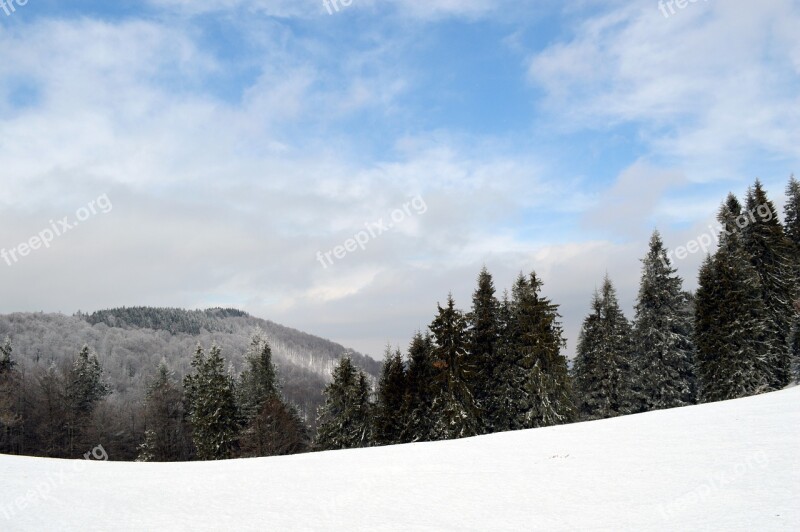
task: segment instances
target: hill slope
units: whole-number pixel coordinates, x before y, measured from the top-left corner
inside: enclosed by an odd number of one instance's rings
[[[144,464],[55,460],[0,456],[0,529],[16,530],[264,530],[798,530],[800,524],[800,387],[751,398],[560,427],[493,435],[457,441],[212,463]]]

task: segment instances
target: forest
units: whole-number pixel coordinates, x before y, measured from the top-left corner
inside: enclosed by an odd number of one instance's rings
[[[74,458],[101,442],[114,460],[167,461],[227,459],[460,438],[496,432],[544,427],[743,397],[781,389],[800,377],[800,185],[792,176],[787,187],[783,220],[759,181],[748,190],[743,204],[733,193],[724,200],[717,215],[720,226],[717,250],[702,263],[696,293],[687,292],[659,233],[655,230],[643,258],[639,291],[632,321],[626,317],[609,277],[593,295],[572,362],[563,354],[565,341],[557,305],[544,295],[544,281],[534,272],[521,276],[499,297],[490,271],[481,270],[469,311],[460,310],[451,296],[440,306],[427,330],[415,333],[406,353],[388,348],[380,371],[364,357],[316,339],[333,354],[317,359],[321,393],[317,404],[299,402],[289,374],[299,341],[277,334],[273,323],[266,334],[246,314],[233,310],[190,312],[165,309],[120,309],[73,317],[98,335],[109,330],[157,333],[162,340],[152,354],[163,359],[117,360],[111,386],[107,369],[90,346],[78,346],[70,361],[59,364],[31,344],[31,335],[10,336],[0,351],[0,452]],[[182,357],[164,358],[165,339],[177,339]],[[117,346],[105,335],[102,348],[110,354]],[[224,345],[234,331],[241,346]],[[151,365],[150,378],[144,381],[142,363]],[[0,322],[0,332],[22,330]],[[115,394],[126,400],[111,403]],[[314,337],[290,335],[309,341]]]

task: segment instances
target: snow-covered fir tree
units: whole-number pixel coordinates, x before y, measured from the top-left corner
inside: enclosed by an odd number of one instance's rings
[[[209,355],[205,355],[202,347],[198,346],[192,361],[193,373],[184,377],[184,387],[187,405],[188,417],[191,425],[192,437],[198,460],[216,460],[230,458],[235,450],[239,428],[239,415],[235,398],[235,385],[233,379],[225,370],[225,364],[219,347],[212,346]]]
[[[792,333],[790,339],[790,348],[794,377],[796,381],[800,383],[800,182],[792,175],[786,189],[787,201],[785,207],[784,229],[792,247],[792,256],[794,260],[794,275],[793,290],[795,306],[792,322]]]
[[[719,248],[715,254],[704,262],[699,275],[699,286],[696,296],[695,325],[696,364],[701,400],[707,402],[738,398],[770,390],[771,377],[767,358],[768,318],[758,274],[751,264],[736,220],[742,215],[741,203],[731,194],[721,208],[718,219],[722,225]]]
[[[768,198],[759,180],[748,192],[746,202],[746,213],[740,215],[746,217],[747,223],[742,232],[745,249],[759,278],[762,299],[766,308],[766,323],[767,331],[766,344],[771,388],[778,389],[785,387],[791,380],[791,359],[789,347],[789,337],[792,329],[796,263],[793,256],[792,243],[787,236],[778,218],[778,213],[774,205]]]
[[[527,280],[521,273],[515,286],[515,303],[513,309],[514,350],[519,362],[517,367],[523,371],[517,384],[521,384],[525,402],[520,423],[523,428],[535,428],[559,424],[571,421],[575,414],[571,385],[567,361],[561,351],[566,345],[556,305],[541,295],[542,281],[532,272]]]
[[[479,274],[478,285],[473,294],[471,311],[468,315],[469,327],[469,356],[475,368],[475,375],[473,379],[472,391],[474,399],[479,410],[479,420],[482,433],[492,432],[490,420],[495,417],[492,411],[491,389],[494,384],[494,368],[497,363],[497,345],[499,338],[499,303],[495,295],[494,281],[488,270],[484,267]]]
[[[682,290],[682,280],[677,274],[677,270],[673,268],[660,235],[656,230],[651,237],[649,251],[643,260],[643,268],[635,311],[634,330],[634,375],[644,403],[644,410],[654,410],[684,406],[694,403],[694,348],[692,338],[693,317],[690,312],[685,294]]]
[[[437,389],[436,374],[433,357],[433,342],[429,334],[424,335],[418,332],[414,337],[409,347],[408,354],[407,393],[404,407],[406,423],[402,440],[407,442],[428,441],[433,438],[433,425],[432,408]]]
[[[344,356],[333,372],[333,379],[324,390],[325,402],[318,412],[318,430],[314,446],[320,450],[333,450],[371,446],[371,405],[369,401],[370,392],[366,375],[355,367],[350,357]]]
[[[591,312],[584,322],[580,333],[575,361],[573,367],[574,385],[579,414],[584,420],[599,419],[628,414],[634,411],[637,402],[634,393],[631,362],[632,350],[632,327],[620,308],[616,291],[607,275],[600,291],[594,293]]]
[[[103,379],[103,370],[95,353],[85,345],[80,351],[66,377],[65,396],[66,409],[67,449],[69,453],[76,452],[79,448],[89,443],[80,440],[88,427],[89,421],[99,401],[112,393],[110,387]]]
[[[430,329],[434,343],[433,358],[437,376],[438,389],[433,402],[432,410],[435,421],[433,435],[436,440],[452,439],[473,436],[480,432],[478,408],[473,398],[471,389],[472,381],[476,374],[475,366],[468,356],[468,326],[466,318],[460,310],[456,309],[452,295],[449,294],[446,307],[438,306],[438,314],[431,324]]]
[[[407,378],[405,366],[402,355],[399,350],[393,350],[387,346],[382,371],[378,383],[374,413],[374,423],[373,436],[375,445],[389,445],[403,442],[403,433],[407,423],[407,410],[403,408],[406,398]]]
[[[155,377],[148,388],[145,402],[146,424],[145,440],[139,448],[138,461],[147,461],[166,462],[187,460],[189,454],[188,435],[184,425],[185,414],[183,402],[183,394],[167,365],[163,359],[157,369]]]

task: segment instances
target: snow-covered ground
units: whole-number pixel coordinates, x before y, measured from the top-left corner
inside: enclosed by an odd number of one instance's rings
[[[149,464],[54,460],[0,456],[0,530],[190,530],[549,530],[800,530],[800,386],[779,392],[746,399],[560,427],[493,435],[458,441],[322,453],[288,457],[207,463]]]

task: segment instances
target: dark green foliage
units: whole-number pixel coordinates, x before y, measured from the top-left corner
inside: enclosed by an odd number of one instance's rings
[[[433,365],[436,371],[438,389],[433,402],[433,414],[435,419],[434,438],[438,440],[461,438],[476,435],[480,432],[478,408],[472,395],[471,386],[477,372],[474,365],[468,356],[468,326],[466,318],[460,310],[456,309],[452,295],[449,295],[446,307],[438,306],[438,314],[430,326],[434,345],[433,352]]]
[[[71,455],[87,445],[91,445],[84,437],[92,414],[98,402],[111,393],[110,387],[103,380],[103,371],[95,353],[91,352],[88,346],[84,346],[78,354],[65,380],[64,397],[66,412],[67,452]]]
[[[318,414],[318,431],[314,446],[317,450],[333,450],[371,446],[371,405],[369,401],[370,390],[366,375],[355,366],[349,357],[343,357],[333,372],[333,380],[324,390],[325,402]]]
[[[16,369],[16,361],[12,358],[13,350],[10,339],[6,339],[5,343],[0,346],[0,453],[12,453],[17,445],[22,419],[20,413],[21,409],[20,400],[20,376]]]
[[[523,429],[522,421],[528,406],[528,400],[525,390],[526,374],[519,355],[518,344],[519,334],[517,330],[518,322],[515,317],[516,302],[512,302],[505,292],[499,307],[498,317],[500,336],[496,348],[496,363],[493,369],[492,390],[488,412],[488,424],[493,432],[516,430]],[[522,290],[518,280],[515,290],[515,301]]]
[[[205,330],[212,331],[216,330],[220,319],[230,317],[249,317],[247,313],[234,309],[225,309],[219,308],[189,311],[175,308],[127,307],[97,311],[89,315],[79,315],[91,324],[104,323],[110,327],[133,328],[141,328],[157,330],[165,330],[175,334],[182,333],[196,335]]]
[[[696,297],[695,334],[697,365],[701,399],[706,402],[743,397],[770,390],[771,374],[767,360],[767,310],[762,299],[762,289],[757,272],[752,266],[745,250],[742,235],[737,229],[736,220],[741,214],[741,206],[734,196],[730,195],[720,211],[719,220],[723,227],[718,251],[713,258],[708,258],[700,270],[699,285]]]
[[[579,339],[578,350],[573,368],[579,415],[584,419],[600,419],[632,413],[636,408],[637,401],[634,392],[631,362],[632,344],[632,332],[630,324],[620,309],[615,290],[610,280],[606,276],[601,291],[595,293],[592,302],[592,311],[584,322]]]
[[[183,461],[188,460],[190,452],[190,444],[187,429],[185,425],[185,414],[183,400],[183,393],[163,360],[157,370],[156,375],[148,388],[145,406],[145,421],[147,428],[145,434],[145,442],[140,446],[137,461],[164,462]]]
[[[383,369],[378,383],[377,400],[375,405],[374,426],[373,432],[375,445],[388,445],[400,443],[404,440],[404,430],[407,424],[407,411],[404,407],[406,398],[407,380],[405,367],[402,355],[398,350],[393,352],[388,346],[385,355]]]
[[[240,412],[246,423],[255,416],[268,398],[280,396],[280,392],[276,369],[272,361],[272,351],[269,343],[264,340],[260,334],[256,334],[252,337],[250,347],[245,358],[246,368],[242,373],[237,391],[239,396]]]
[[[188,417],[191,425],[192,437],[198,460],[216,460],[230,458],[236,447],[239,423],[233,380],[225,371],[221,350],[216,346],[212,346],[209,356],[205,356],[202,348],[198,345],[192,363],[193,373],[184,378],[184,387]]]
[[[409,365],[407,375],[407,392],[405,400],[405,409],[407,422],[403,436],[403,442],[429,441],[433,436],[433,422],[432,411],[433,403],[438,387],[436,380],[437,371],[434,367],[433,352],[433,342],[429,334],[423,335],[418,332],[414,337],[410,345],[408,353]]]
[[[514,348],[522,371],[521,380],[526,399],[523,416],[520,423],[523,428],[535,428],[559,424],[571,421],[575,413],[567,361],[560,351],[566,346],[556,306],[547,298],[541,296],[542,281],[534,273],[526,280],[521,274],[515,286],[515,297],[513,313]]]
[[[472,393],[479,412],[479,420],[482,432],[491,432],[491,420],[496,415],[491,411],[493,403],[491,399],[499,336],[499,303],[495,295],[495,289],[492,276],[484,266],[479,275],[478,285],[473,295],[472,304],[472,310],[468,316],[469,326],[469,356],[475,368],[475,373],[472,386]]]
[[[761,298],[766,308],[766,354],[770,372],[770,386],[774,389],[781,389],[790,383],[791,362],[788,343],[792,325],[795,276],[796,264],[793,257],[793,244],[786,235],[778,218],[778,214],[774,205],[768,198],[760,182],[756,181],[755,186],[748,191],[746,205],[747,212],[742,214],[748,222],[742,233],[744,247],[757,274],[761,290]]]
[[[636,315],[634,328],[635,350],[634,367],[645,410],[652,410],[684,406],[694,403],[694,347],[692,341],[693,317],[690,312],[686,295],[682,290],[682,279],[676,275],[677,270],[672,267],[659,233],[655,231],[651,239],[649,252],[643,260],[643,270],[636,307]]]

